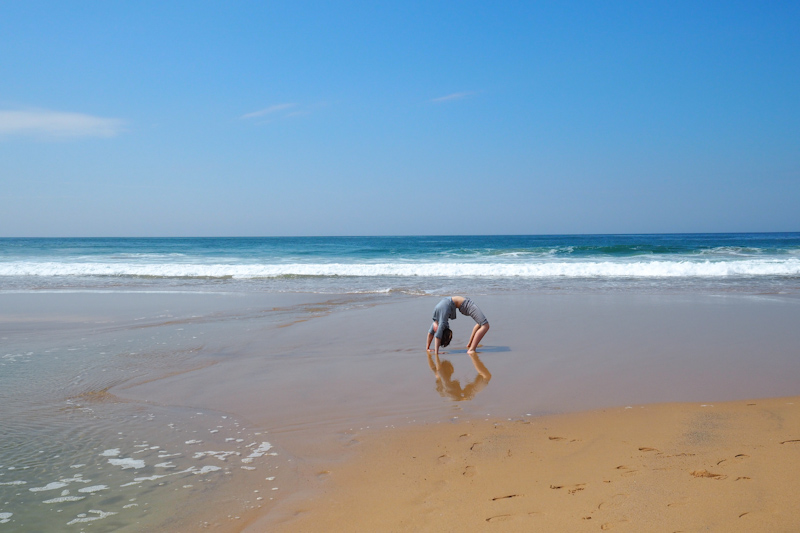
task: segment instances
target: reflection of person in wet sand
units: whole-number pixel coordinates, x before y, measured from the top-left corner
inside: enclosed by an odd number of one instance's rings
[[[473,381],[462,388],[459,381],[451,379],[455,368],[449,360],[440,361],[439,357],[428,352],[428,359],[429,365],[436,377],[436,385],[437,391],[443,397],[448,397],[455,401],[461,401],[470,400],[488,384],[491,378],[491,374],[480,360],[477,354],[473,353],[469,354],[476,370],[477,374]]]
[[[442,299],[434,308],[433,321],[427,335],[426,351],[430,350],[431,341],[434,341],[434,350],[436,354],[440,353],[439,348],[447,346],[452,338],[452,332],[449,327],[449,320],[456,320],[456,308],[464,315],[470,316],[475,320],[476,324],[473,328],[467,347],[467,353],[475,353],[480,342],[489,329],[489,323],[485,316],[474,302],[468,298],[460,296],[453,296]]]

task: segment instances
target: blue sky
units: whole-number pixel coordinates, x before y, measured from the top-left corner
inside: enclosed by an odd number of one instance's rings
[[[488,234],[800,231],[800,4],[793,2],[292,2],[25,2],[4,2],[0,16],[0,236],[100,236]]]

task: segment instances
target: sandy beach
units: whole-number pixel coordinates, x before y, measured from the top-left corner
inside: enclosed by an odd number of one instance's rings
[[[800,520],[800,397],[707,404],[664,404],[624,407],[560,416],[444,423],[371,434],[362,439],[357,459],[318,473],[318,495],[287,506],[279,525],[268,519],[252,524],[246,531],[647,531],[796,531]]]

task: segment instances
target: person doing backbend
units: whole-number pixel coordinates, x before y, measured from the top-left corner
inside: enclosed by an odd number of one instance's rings
[[[468,298],[460,296],[445,297],[434,307],[433,322],[427,335],[426,351],[430,351],[431,342],[434,341],[434,351],[438,356],[440,347],[446,347],[452,339],[452,332],[449,327],[449,320],[456,320],[456,308],[464,315],[472,317],[476,322],[467,345],[467,353],[474,354],[480,342],[490,328],[489,323],[485,316],[474,302]]]

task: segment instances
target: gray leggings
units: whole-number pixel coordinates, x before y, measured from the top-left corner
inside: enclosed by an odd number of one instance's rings
[[[461,305],[459,311],[464,315],[469,316],[475,320],[477,324],[482,325],[488,324],[488,320],[482,312],[474,302],[470,298],[465,298],[464,302]]]

